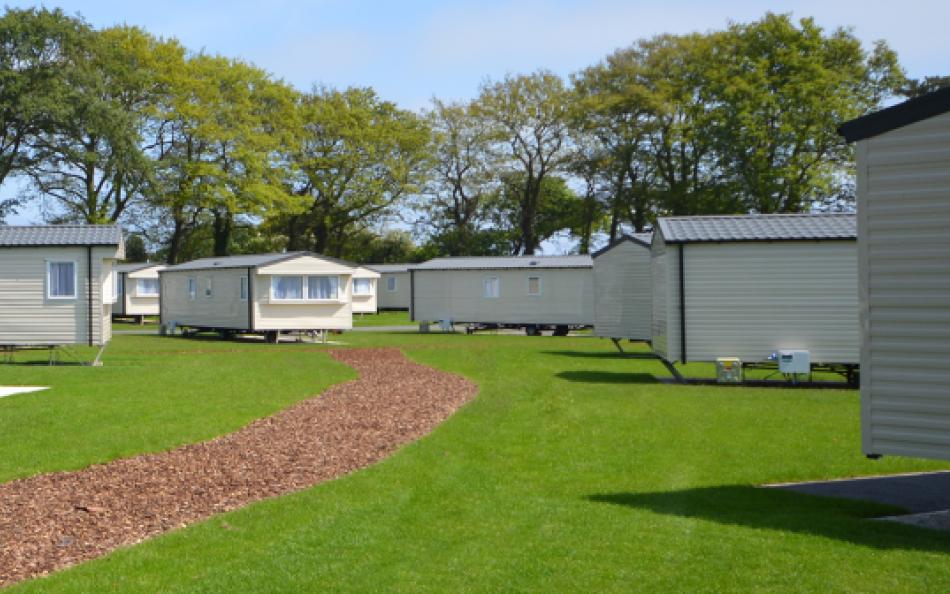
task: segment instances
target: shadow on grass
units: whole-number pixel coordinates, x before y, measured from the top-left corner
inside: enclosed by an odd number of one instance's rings
[[[616,384],[655,384],[661,382],[654,375],[647,373],[637,373],[594,371],[565,371],[555,374],[556,377],[574,382],[589,383]]]
[[[622,353],[615,351],[586,351],[566,350],[562,351],[554,350],[548,350],[546,351],[541,351],[541,354],[550,355],[579,358],[604,359],[629,359],[652,360],[658,360],[657,356],[651,353],[643,352],[626,352]]]
[[[717,522],[721,524],[804,534],[833,539],[878,549],[904,549],[950,554],[950,534],[868,519],[903,512],[900,508],[876,503],[807,495],[768,488],[734,485],[665,492],[631,493],[627,492],[595,494],[587,497],[589,501],[649,510],[657,513]]]

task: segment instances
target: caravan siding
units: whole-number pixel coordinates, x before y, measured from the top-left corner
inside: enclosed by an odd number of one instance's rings
[[[377,289],[378,299],[378,306],[380,310],[408,310],[410,301],[410,274],[407,272],[400,272],[396,273],[381,273],[381,277],[378,281]],[[389,289],[394,286],[393,290]]]
[[[654,352],[665,359],[672,361],[680,359],[679,277],[678,259],[679,246],[666,244],[660,234],[655,234],[651,250],[652,298],[651,340]]]
[[[861,328],[863,339],[861,386],[863,451],[868,454],[888,454],[950,459],[950,367],[946,364],[950,353],[950,204],[950,114],[943,114],[858,142],[857,147],[861,291]]]
[[[13,345],[89,344],[89,313],[88,254],[86,246],[71,247],[25,248],[0,248],[0,344]],[[111,336],[111,321],[112,274],[111,261],[118,255],[115,247],[92,247],[92,343],[98,345],[105,344]],[[76,266],[76,299],[48,299],[47,294],[47,261],[73,261]]]
[[[420,321],[450,320],[461,323],[541,324],[593,325],[593,277],[591,268],[564,269],[545,268],[541,269],[471,270],[414,270],[412,319]],[[485,297],[485,280],[498,278],[498,297]],[[540,295],[528,295],[528,284],[531,277],[540,278]]]
[[[165,271],[161,273],[161,318],[163,323],[174,323],[179,326],[185,326],[215,328],[250,329],[248,300],[240,298],[241,277],[247,277],[248,272],[247,268],[227,268],[229,269],[208,270]],[[189,279],[194,279],[194,295],[189,290]]]
[[[650,340],[652,311],[651,264],[650,248],[627,239],[594,258],[593,276],[594,290],[594,332],[596,336],[612,338]]]
[[[687,359],[691,361],[711,361],[722,356],[736,356],[747,362],[763,361],[778,349],[805,349],[810,351],[812,363],[857,363],[859,350],[857,306],[857,246],[854,240],[838,241],[699,244],[685,245],[685,301],[687,336]],[[678,300],[674,304],[678,316]]]

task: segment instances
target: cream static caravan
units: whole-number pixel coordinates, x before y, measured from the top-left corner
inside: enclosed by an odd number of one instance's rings
[[[894,455],[950,459],[950,257],[950,88],[945,88],[841,125],[839,130],[856,148],[860,293],[862,450],[869,456]]]
[[[180,327],[197,330],[215,330],[226,334],[241,333],[261,333],[276,342],[281,332],[299,332],[352,329],[353,264],[309,252],[287,253],[206,258],[166,268],[160,272],[161,316],[163,327]]]
[[[133,318],[142,323],[144,316],[158,316],[160,312],[160,286],[159,271],[165,268],[164,264],[150,263],[130,263],[115,265],[116,281],[116,299],[112,312],[113,318]]]
[[[103,346],[111,339],[111,310],[115,294],[113,264],[124,256],[124,245],[120,228],[115,225],[53,225],[49,226],[0,226],[0,347],[80,345]]]

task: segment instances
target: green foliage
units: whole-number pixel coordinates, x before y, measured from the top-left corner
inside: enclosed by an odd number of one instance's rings
[[[345,259],[360,263],[402,263],[419,261],[416,247],[410,234],[404,231],[390,231],[380,235],[368,230],[360,230],[353,235],[347,243],[347,248],[343,255]]]
[[[125,244],[125,257],[124,261],[132,263],[147,262],[149,257],[145,241],[141,235],[137,234],[126,234],[124,238]]]
[[[899,94],[908,98],[914,98],[943,88],[950,87],[950,76],[927,76],[920,79],[907,79],[904,87],[899,90]]]

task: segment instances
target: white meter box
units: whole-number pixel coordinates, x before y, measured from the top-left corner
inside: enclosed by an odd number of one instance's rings
[[[800,374],[805,374],[810,373],[810,351],[804,350],[780,350],[778,353],[778,361],[779,371],[783,373]]]

